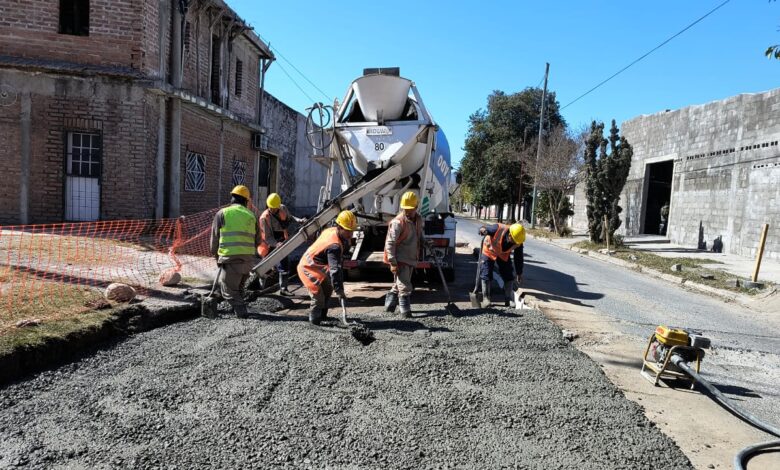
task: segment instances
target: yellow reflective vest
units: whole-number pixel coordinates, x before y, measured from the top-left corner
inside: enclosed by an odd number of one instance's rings
[[[254,255],[256,250],[255,243],[257,222],[254,214],[244,206],[236,204],[223,209],[224,224],[220,229],[218,256]]]

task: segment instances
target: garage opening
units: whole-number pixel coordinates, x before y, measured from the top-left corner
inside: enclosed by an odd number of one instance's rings
[[[647,198],[647,202],[645,206],[645,217],[644,234],[666,235],[668,223],[668,206],[670,201],[674,162],[672,159],[667,161],[650,164],[646,166],[648,187]]]

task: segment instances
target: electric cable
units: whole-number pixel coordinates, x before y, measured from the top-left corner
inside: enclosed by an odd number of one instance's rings
[[[324,96],[326,100],[331,100],[331,98],[299,69],[288,59],[282,53],[278,48],[270,44],[270,42],[266,41],[262,36],[258,35],[262,40],[266,42],[273,51],[286,62],[288,63],[290,67],[294,70],[302,77],[323,96]]]
[[[565,109],[597,89],[626,70],[651,54],[704,19],[731,1],[732,0],[726,0],[693,22],[652,49],[630,63],[609,77],[599,83],[561,108],[561,110]]]
[[[313,103],[317,101],[309,95],[287,71],[281,64],[282,63],[278,63],[279,68],[283,71],[283,72],[293,83],[303,95]]]

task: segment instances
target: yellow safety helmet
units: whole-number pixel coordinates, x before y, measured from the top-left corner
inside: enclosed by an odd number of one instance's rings
[[[237,195],[242,197],[247,200],[251,199],[251,195],[249,189],[244,185],[236,185],[232,190],[230,194],[233,195]]]
[[[266,204],[267,202],[267,207],[274,209],[276,209],[280,207],[282,203],[281,198],[277,193],[272,193],[267,197]]]
[[[524,226],[518,223],[510,225],[509,231],[512,238],[516,244],[523,244],[525,240],[526,236]]]
[[[400,202],[400,207],[403,209],[416,209],[418,205],[418,199],[416,194],[412,191],[408,191],[402,195]]]
[[[340,212],[336,219],[336,223],[343,228],[350,231],[354,231],[357,227],[357,220],[355,215],[351,211],[345,210]]]

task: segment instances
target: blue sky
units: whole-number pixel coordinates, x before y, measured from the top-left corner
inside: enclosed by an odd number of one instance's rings
[[[320,1],[259,2],[248,0],[229,0],[229,4],[268,42],[328,96],[321,94],[278,55],[267,76],[267,91],[303,113],[313,100],[330,102],[335,97],[342,98],[350,82],[361,74],[364,67],[400,66],[402,75],[415,81],[428,107],[449,138],[454,168],[458,166],[470,114],[486,105],[486,96],[496,89],[511,93],[540,83],[546,62],[551,62],[549,86],[563,106],[724,1],[660,0],[649,2],[581,1],[415,1],[397,0],[392,2]],[[584,125],[593,119],[622,121],[635,116],[707,102],[741,93],[758,92],[780,87],[780,61],[770,61],[762,55],[768,45],[780,43],[780,3],[763,0],[732,0],[716,12],[594,92],[562,111],[570,126]],[[309,96],[300,91],[282,69],[286,70]]]

